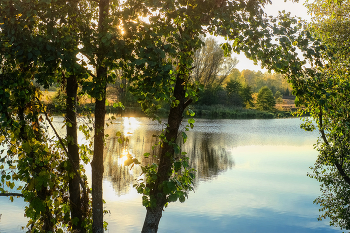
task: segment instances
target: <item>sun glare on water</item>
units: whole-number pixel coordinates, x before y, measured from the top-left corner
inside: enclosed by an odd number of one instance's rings
[[[135,119],[137,118],[133,117],[126,117],[122,119],[124,120],[123,125],[124,126],[123,128],[124,136],[129,136],[133,134],[136,129],[140,126],[140,122]]]
[[[117,159],[118,160],[118,164],[123,165],[124,165],[125,162],[128,158],[128,156],[127,156],[129,153],[127,149],[123,149],[121,154],[120,155]]]

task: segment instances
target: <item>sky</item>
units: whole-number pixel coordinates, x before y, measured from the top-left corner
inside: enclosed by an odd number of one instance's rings
[[[289,0],[285,3],[284,0],[272,0],[272,5],[269,5],[265,7],[265,12],[269,15],[277,16],[279,11],[283,11],[284,10],[287,12],[291,12],[291,16],[295,16],[300,17],[307,20],[310,20],[310,17],[307,12],[307,8],[304,6],[305,0],[299,0],[299,3],[293,3],[293,2]],[[253,61],[247,59],[243,53],[239,54],[233,54],[232,56],[237,58],[240,62],[235,67],[241,71],[244,69],[247,69],[256,71],[260,70],[263,72],[267,71],[262,69],[259,65],[254,65]]]

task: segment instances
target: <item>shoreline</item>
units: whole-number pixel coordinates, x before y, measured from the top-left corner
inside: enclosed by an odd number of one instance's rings
[[[291,118],[299,117],[300,116],[295,116],[292,114],[296,111],[286,111],[275,109],[271,111],[262,111],[254,109],[238,108],[232,108],[221,106],[198,106],[194,105],[189,108],[195,113],[194,118],[209,119],[268,119]],[[123,109],[120,107],[115,108],[112,106],[106,106],[106,114],[116,114],[117,116],[128,117],[149,117],[138,107],[126,107]],[[77,106],[77,113],[94,114],[94,104],[85,104]],[[54,115],[60,115],[65,113],[62,108],[56,107],[52,104],[45,104],[47,111]],[[159,108],[156,114],[161,118],[168,117],[169,111],[163,108]],[[190,118],[188,115],[183,118]]]

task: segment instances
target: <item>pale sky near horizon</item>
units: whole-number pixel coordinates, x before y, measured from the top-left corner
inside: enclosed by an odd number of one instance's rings
[[[298,3],[294,3],[290,0],[286,2],[283,1],[285,0],[272,0],[272,5],[269,5],[265,7],[265,12],[269,15],[277,16],[279,11],[281,11],[285,10],[287,12],[291,12],[291,16],[295,16],[300,17],[307,20],[310,20],[310,17],[307,12],[307,8],[304,6],[305,0],[299,0],[299,2]],[[262,69],[259,65],[254,65],[254,62],[246,58],[244,54],[242,53],[240,54],[233,54],[232,56],[237,58],[240,62],[235,67],[241,71],[245,69],[253,70],[256,71],[260,70],[263,72],[267,71]]]

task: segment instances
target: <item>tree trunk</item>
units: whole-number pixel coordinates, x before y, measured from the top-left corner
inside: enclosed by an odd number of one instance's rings
[[[103,197],[102,182],[104,170],[103,162],[104,144],[104,135],[105,113],[106,92],[107,80],[107,68],[104,64],[105,54],[106,49],[107,49],[102,41],[100,40],[97,57],[97,71],[95,91],[95,127],[93,160],[91,164],[92,168],[92,209],[93,223],[92,227],[93,233],[103,233]],[[106,21],[108,18],[109,4],[109,0],[99,0],[99,14],[98,31],[101,39],[107,32]]]
[[[73,161],[73,164],[71,164],[70,172],[73,173],[73,178],[69,179],[69,184],[70,203],[71,211],[71,219],[73,220],[77,219],[78,220],[76,224],[73,224],[72,229],[73,232],[85,232],[85,229],[82,225],[83,221],[82,216],[82,209],[80,193],[80,180],[78,176],[74,174],[75,169],[79,174],[79,163],[80,165],[79,150],[77,136],[77,127],[76,112],[77,92],[78,86],[77,79],[75,75],[71,75],[67,80],[67,85],[66,92],[67,90],[66,111],[67,133],[68,148],[68,152]]]
[[[107,76],[107,68],[103,63],[105,56],[104,54],[106,49],[104,43],[100,40],[97,61],[97,71],[95,91],[95,127],[93,160],[91,164],[92,168],[92,210],[93,222],[92,227],[93,233],[103,233],[103,197],[102,182],[104,170],[103,162],[104,144],[104,133],[105,115],[105,111]],[[98,31],[101,38],[106,34],[107,30],[106,25],[106,21],[108,17],[109,5],[109,0],[99,0],[99,14]]]
[[[105,102],[105,98],[102,98],[102,100],[96,100],[95,107],[95,128],[94,145],[94,149],[93,160],[91,164],[92,166],[92,198],[93,220],[93,233],[103,233],[103,203],[102,199],[103,197],[102,182],[104,170],[103,162],[104,142],[104,136]]]
[[[158,227],[164,206],[166,203],[166,197],[163,193],[162,182],[169,180],[172,173],[172,165],[174,161],[174,147],[168,143],[164,142],[160,155],[160,160],[157,173],[157,179],[155,183],[155,189],[151,191],[151,196],[156,198],[156,207],[148,207],[144,223],[142,230],[142,233],[154,233],[158,231]],[[174,95],[176,99],[180,101],[176,107],[172,107],[169,114],[168,119],[168,125],[165,131],[165,137],[168,142],[175,143],[177,139],[178,132],[183,116],[183,112],[187,105],[185,102],[185,92],[184,85],[181,85],[186,81],[178,75],[176,83],[174,90]]]

